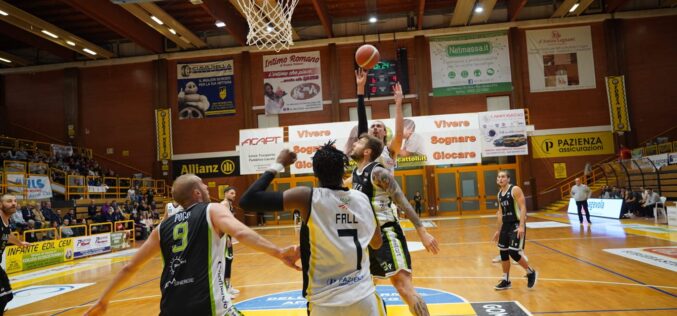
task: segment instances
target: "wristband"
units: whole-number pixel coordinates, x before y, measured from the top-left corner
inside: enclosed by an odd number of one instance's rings
[[[285,166],[278,162],[274,162],[276,163],[271,164],[268,169],[276,171],[278,173],[282,172],[285,168]]]

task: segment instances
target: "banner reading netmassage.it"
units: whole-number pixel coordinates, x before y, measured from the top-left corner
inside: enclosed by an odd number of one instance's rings
[[[477,163],[481,161],[481,144],[477,113],[469,114],[444,115],[406,118],[404,123],[404,127],[412,130],[403,141],[402,148],[397,160],[398,167]],[[357,140],[357,122],[342,122],[336,123],[289,126],[289,148],[297,153],[297,161],[291,168],[291,174],[312,173],[312,156],[318,147],[330,140],[336,140],[335,146],[349,155],[352,150],[352,144]],[[392,139],[395,124],[393,119],[382,120],[388,131],[388,140]]]
[[[195,63],[177,64],[177,77],[178,103],[179,119],[192,119],[212,117],[235,114],[234,91],[233,82],[233,61],[230,60],[199,63]]]
[[[580,89],[591,89],[596,87],[591,32],[589,25],[579,27],[557,28],[526,31],[526,40],[528,57],[530,92],[556,91]]]
[[[266,114],[280,114],[297,112],[322,111],[322,88],[320,55],[318,51],[276,55],[263,55],[263,71],[264,87],[263,91]]]
[[[492,32],[435,37],[430,39],[430,54],[433,90],[433,96],[447,96],[512,91],[511,74],[507,31]]]
[[[240,154],[240,174],[242,175],[263,173],[270,165],[276,161],[276,157],[284,147],[283,128],[277,127],[276,128],[254,129],[240,130],[239,152]]]

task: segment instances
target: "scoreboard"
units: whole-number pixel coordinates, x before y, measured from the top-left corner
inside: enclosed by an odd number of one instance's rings
[[[393,91],[392,87],[399,81],[401,81],[398,74],[398,65],[396,61],[392,60],[382,60],[374,66],[375,67],[368,72],[366,87],[366,94],[372,97],[389,96],[393,96]]]

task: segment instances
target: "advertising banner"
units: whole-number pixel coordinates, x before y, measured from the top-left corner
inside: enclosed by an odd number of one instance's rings
[[[172,139],[171,114],[171,109],[168,108],[164,109],[155,109],[156,137],[157,154],[156,158],[158,161],[167,160],[171,160],[173,152]]]
[[[591,89],[596,87],[592,43],[590,26],[574,27],[533,30],[527,30],[526,34],[529,74],[530,92],[536,92],[558,91],[581,89]]]
[[[201,159],[177,160],[172,161],[173,173],[173,177],[175,178],[181,175],[191,173],[203,178],[213,178],[238,176],[240,175],[239,156],[230,156],[228,157],[205,158]]]
[[[523,108],[516,110],[494,111],[479,113],[480,128],[482,133],[482,156],[486,157],[520,155],[528,155],[528,150],[526,128],[526,122]]]
[[[73,147],[71,146],[66,146],[62,145],[52,144],[51,146],[52,150],[52,154],[56,157],[69,157],[73,155]]]
[[[605,78],[609,106],[610,108],[610,118],[613,129],[613,132],[623,132],[630,131],[630,121],[627,106],[627,102],[624,78],[624,76],[610,76]]]
[[[44,163],[33,162],[29,162],[28,171],[29,174],[44,175],[48,174],[49,166],[48,164]]]
[[[435,37],[430,39],[430,55],[432,75],[433,96],[448,96],[512,91],[509,49],[507,31],[492,32]]]
[[[15,173],[5,172],[6,184],[6,193],[15,195],[18,200],[24,198],[25,189],[26,185],[25,180],[25,173]]]
[[[410,131],[403,140],[402,148],[397,160],[398,167],[425,165],[438,165],[476,163],[481,162],[481,144],[477,113],[469,114],[441,115],[435,116],[411,117],[404,120],[405,129]],[[289,126],[289,146],[297,155],[297,161],[291,168],[291,174],[312,173],[312,157],[317,148],[331,140],[336,140],[336,147],[344,151],[348,156],[352,150],[352,145],[357,139],[357,122],[341,122],[335,123]],[[387,138],[391,140],[395,125],[394,119],[380,120],[385,126],[388,132]]]
[[[5,249],[5,262],[6,272],[10,274],[15,272],[28,270],[69,261],[73,259],[73,240],[70,238],[32,243],[28,246],[21,247],[15,246],[10,246]]]
[[[194,119],[212,117],[235,114],[234,82],[233,77],[234,71],[233,60],[225,60],[223,61],[214,61],[210,62],[177,64],[177,78],[179,119]]]
[[[590,133],[561,134],[555,135],[531,136],[533,156],[535,158],[550,158],[576,156],[603,155],[614,154],[614,147],[613,134],[610,132],[594,132]]]
[[[590,216],[610,218],[619,219],[621,215],[621,207],[623,203],[623,199],[588,199],[588,207],[590,212]],[[577,214],[577,207],[574,199],[570,197],[567,213],[570,214]]]
[[[322,99],[322,89],[320,51],[313,51],[279,55],[263,55],[264,98],[266,115],[298,112],[319,111],[323,110]]]
[[[27,193],[27,199],[32,200],[48,199],[52,197],[52,191],[49,177],[47,176],[29,175],[26,185]]]
[[[72,238],[73,242],[74,258],[81,258],[87,256],[110,252],[111,252],[111,233],[106,233],[104,234],[99,234],[95,235],[78,237]]]
[[[240,143],[239,147],[240,159],[240,174],[245,175],[263,173],[270,165],[276,161],[276,157],[284,147],[283,128],[277,126],[276,128],[252,129],[240,130]]]
[[[4,172],[26,173],[26,169],[27,167],[26,162],[22,161],[17,161],[5,160],[3,164],[4,168]]]
[[[563,179],[567,178],[567,176],[566,163],[554,163],[554,168],[555,179]]]
[[[110,233],[110,239],[111,249],[114,250],[119,250],[124,249],[132,247],[131,246],[128,241],[128,232],[126,231],[119,231],[121,232],[116,232]],[[130,232],[133,233],[135,232]]]

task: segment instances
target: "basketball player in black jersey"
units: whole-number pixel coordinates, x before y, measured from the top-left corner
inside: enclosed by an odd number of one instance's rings
[[[423,315],[429,315],[427,305],[421,296],[415,292],[412,280],[411,261],[404,234],[397,219],[396,210],[390,205],[394,203],[398,209],[403,210],[414,226],[426,250],[434,254],[438,254],[439,248],[438,244],[433,236],[429,234],[394,178],[393,173],[375,160],[380,156],[383,149],[383,143],[376,137],[363,133],[353,147],[351,157],[357,162],[357,166],[353,172],[352,183],[354,189],[362,191],[370,198],[372,207],[378,219],[384,246],[377,250],[370,249],[371,271],[372,275],[381,278],[389,278],[401,297],[407,304],[411,313],[418,316]]]
[[[236,219],[226,207],[217,203],[210,203],[208,188],[199,177],[193,174],[179,176],[173,183],[172,196],[185,210],[164,220],[150,235],[148,239],[125,267],[118,273],[99,299],[88,311],[85,315],[101,315],[105,312],[112,297],[143,265],[160,252],[164,262],[160,285],[162,294],[160,306],[160,315],[204,315],[231,316],[240,314],[231,303],[226,291],[223,277],[225,262],[225,234],[232,235],[244,244],[281,260],[290,267],[300,270],[294,263],[298,257],[298,247],[292,246],[281,249],[259,235]]]
[[[0,216],[2,219],[0,226],[0,264],[2,259],[2,255],[8,243],[20,246],[27,246],[31,244],[20,240],[14,235],[11,234],[10,223],[10,218],[16,211],[17,204],[15,195],[5,194],[1,198],[1,209]],[[0,316],[4,313],[5,306],[13,299],[13,294],[8,277],[5,271],[0,266]]]
[[[527,284],[528,288],[533,288],[536,283],[537,274],[535,270],[531,268],[523,256],[520,255],[520,250],[523,249],[526,236],[526,212],[525,199],[522,191],[520,187],[510,184],[510,177],[507,171],[502,170],[497,173],[497,183],[500,189],[498,194],[499,208],[497,215],[499,229],[494,235],[492,240],[498,240],[498,247],[500,252],[503,274],[503,278],[498,285],[494,286],[496,290],[505,290],[511,288],[511,282],[509,278],[509,274],[511,265],[509,261],[510,257],[527,271]]]

